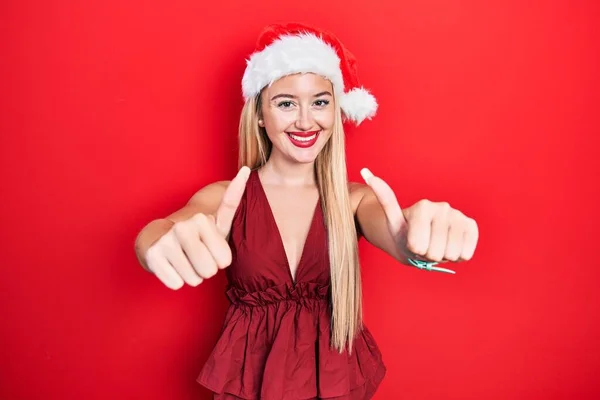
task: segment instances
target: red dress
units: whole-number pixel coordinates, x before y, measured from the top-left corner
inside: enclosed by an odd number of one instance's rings
[[[251,172],[242,200],[234,218],[230,238],[233,260],[226,272],[229,284],[227,295],[231,303],[226,316],[219,340],[196,380],[215,393],[215,399],[254,399],[277,400],[321,399],[351,400],[370,399],[386,373],[379,349],[366,326],[356,337],[351,355],[346,351],[340,353],[330,346],[330,328],[331,314],[329,296],[330,276],[326,230],[320,201],[316,207],[294,282],[288,263],[281,237],[256,170]]]

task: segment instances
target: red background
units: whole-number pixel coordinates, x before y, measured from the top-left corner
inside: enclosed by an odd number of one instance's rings
[[[359,170],[365,165],[392,184],[403,207],[423,198],[447,202],[478,220],[481,237],[474,260],[457,266],[457,276],[429,273],[398,265],[389,257],[361,241],[366,320],[384,354],[389,371],[375,399],[599,399],[600,350],[597,187],[599,169],[599,3],[594,1],[392,1],[349,4],[345,1],[259,2],[173,0],[169,1],[12,1],[0,4],[1,47],[0,96],[1,167],[0,390],[1,399],[209,399],[209,394],[194,381],[216,340],[227,305],[223,273],[200,287],[171,291],[137,265],[133,250],[134,237],[145,223],[179,209],[196,190],[212,181],[231,178],[236,173],[236,131],[242,103],[240,83],[245,64],[260,29],[268,23],[292,20],[312,24],[336,33],[358,59],[361,80],[378,98],[381,110],[375,119],[347,132],[350,178],[360,181]]]

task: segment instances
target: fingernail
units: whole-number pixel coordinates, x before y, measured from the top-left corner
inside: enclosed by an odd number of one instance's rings
[[[366,182],[368,184],[369,184],[369,180],[374,176],[372,172],[367,168],[363,168],[360,173],[361,173],[361,175]]]
[[[249,167],[247,166],[243,166],[240,170],[242,173],[244,177],[248,177],[251,171]]]

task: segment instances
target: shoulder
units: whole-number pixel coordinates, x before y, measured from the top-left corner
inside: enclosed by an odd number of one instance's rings
[[[194,194],[190,199],[188,203],[193,205],[210,204],[220,204],[224,193],[229,185],[230,181],[218,181],[207,185],[203,187]]]
[[[367,185],[363,183],[353,182],[349,182],[349,190],[350,200],[352,207],[353,212],[355,215],[359,205],[363,199],[366,195],[372,192],[372,189]]]

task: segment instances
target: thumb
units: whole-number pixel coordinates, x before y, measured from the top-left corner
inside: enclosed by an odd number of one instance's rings
[[[229,184],[229,185],[225,191],[221,202],[216,213],[216,225],[219,232],[225,237],[229,234],[235,213],[241,201],[250,172],[250,168],[244,166],[239,170],[237,175]]]
[[[406,220],[392,188],[382,179],[373,175],[369,169],[363,167],[361,174],[366,183],[370,186],[383,209],[385,213],[390,231],[395,235],[399,233],[406,224]]]

